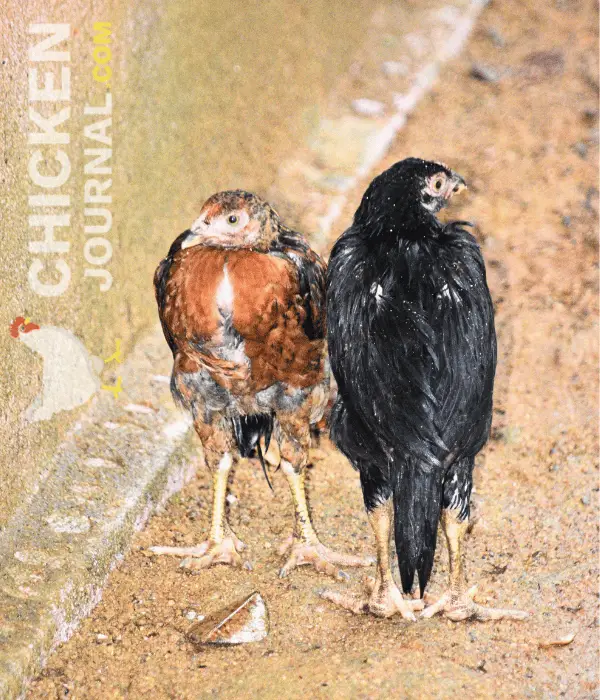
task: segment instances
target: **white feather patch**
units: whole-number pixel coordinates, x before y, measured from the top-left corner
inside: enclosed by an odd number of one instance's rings
[[[233,289],[228,275],[227,264],[226,262],[223,269],[224,276],[217,289],[216,298],[218,308],[225,313],[229,313],[232,311],[234,294]]]

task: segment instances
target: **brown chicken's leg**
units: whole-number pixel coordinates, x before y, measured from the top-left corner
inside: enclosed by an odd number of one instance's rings
[[[386,618],[398,613],[404,618],[413,621],[417,620],[413,611],[422,609],[424,603],[420,600],[405,599],[393,580],[390,564],[389,546],[391,529],[393,521],[392,501],[388,501],[373,510],[369,515],[369,521],[374,532],[376,540],[377,556],[377,571],[376,578],[370,581],[370,596],[366,597],[330,590],[320,592],[322,597],[357,614],[371,613],[376,616]]]
[[[293,535],[281,548],[282,555],[289,551],[288,557],[279,574],[281,578],[287,576],[294,568],[305,565],[311,565],[318,571],[339,578],[344,578],[345,574],[339,570],[338,566],[368,566],[373,563],[372,559],[336,552],[321,543],[312,525],[306,497],[305,473],[310,437],[307,420],[306,431],[302,430],[296,423],[295,439],[289,437],[290,425],[284,423],[282,427],[283,432],[280,444],[282,470],[287,478],[295,508],[295,525]]]
[[[446,617],[454,621],[473,619],[481,621],[505,619],[523,620],[529,617],[529,613],[521,610],[488,608],[475,603],[473,599],[476,592],[476,586],[468,590],[464,571],[463,552],[463,540],[468,528],[468,519],[460,520],[458,510],[444,509],[442,513],[441,521],[448,547],[449,557],[449,589],[434,603],[426,607],[420,617],[429,618],[442,611]]]
[[[232,531],[227,520],[225,511],[227,483],[229,474],[233,464],[231,441],[225,432],[216,427],[204,442],[204,447],[207,464],[212,473],[213,481],[213,504],[211,526],[208,540],[197,546],[189,547],[150,547],[152,552],[160,555],[165,554],[184,558],[180,566],[188,570],[202,570],[219,563],[242,567],[242,560],[239,554],[246,547]],[[201,426],[199,433],[202,437],[206,432],[206,426]]]

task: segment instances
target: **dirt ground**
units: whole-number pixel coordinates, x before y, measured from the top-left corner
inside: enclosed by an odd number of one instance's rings
[[[597,3],[589,0],[540,3],[533,0],[506,0],[489,4],[464,54],[445,70],[435,91],[420,105],[399,137],[384,166],[410,154],[442,160],[465,177],[471,189],[446,215],[474,221],[487,261],[493,294],[497,303],[501,352],[493,437],[478,463],[475,500],[480,518],[468,543],[468,579],[479,584],[478,601],[497,606],[524,608],[534,613],[528,622],[452,623],[441,618],[413,623],[353,616],[320,599],[314,591],[326,584],[359,590],[364,572],[348,570],[348,583],[334,583],[309,570],[296,571],[286,580],[278,579],[278,545],[291,530],[291,499],[281,474],[274,475],[275,494],[270,493],[257,464],[242,463],[231,481],[230,523],[248,545],[253,571],[217,567],[196,576],[181,573],[174,558],[148,556],[151,544],[195,544],[205,538],[211,485],[204,470],[137,537],[132,552],[112,575],[101,603],[31,685],[27,698],[274,698],[446,698],[465,691],[476,698],[593,698],[598,692],[598,456],[597,298],[598,136]],[[358,477],[325,439],[313,455],[310,490],[317,529],[327,544],[358,553],[373,553],[373,543],[362,505]],[[270,609],[271,631],[267,639],[254,645],[196,650],[184,639],[190,609],[206,614],[252,590],[261,591]],[[447,572],[446,552],[440,546],[429,591],[441,592]],[[542,644],[575,633],[571,645],[546,648]],[[473,63],[483,64],[492,82],[472,77]],[[348,221],[362,194],[357,190],[342,221]]]

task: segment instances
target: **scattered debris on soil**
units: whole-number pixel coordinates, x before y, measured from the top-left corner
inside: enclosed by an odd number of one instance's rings
[[[360,116],[375,117],[382,116],[385,112],[385,105],[380,101],[364,98],[360,98],[352,101],[352,108],[356,114]]]
[[[574,641],[576,634],[574,631],[557,639],[544,641],[539,641],[539,648],[545,648],[565,646],[570,644]]]
[[[506,69],[499,68],[493,65],[478,63],[474,63],[471,69],[471,76],[483,82],[494,83],[499,82],[506,73]]]
[[[187,632],[188,639],[195,645],[211,644],[222,645],[231,645],[244,644],[261,641],[267,637],[269,630],[269,619],[267,606],[260,593],[255,592],[229,605],[201,621],[194,624]]]

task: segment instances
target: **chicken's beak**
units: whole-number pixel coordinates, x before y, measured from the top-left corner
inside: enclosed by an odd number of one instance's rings
[[[203,234],[207,227],[204,217],[201,216],[194,222],[190,228],[190,234],[186,237],[182,243],[181,248],[184,249],[197,245],[200,241]]]
[[[464,179],[459,175],[453,172],[450,181],[446,194],[446,199],[449,199],[455,195],[458,194],[467,188],[467,185]]]

